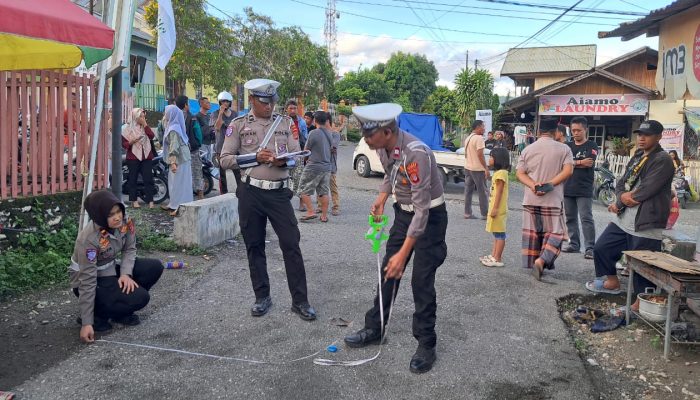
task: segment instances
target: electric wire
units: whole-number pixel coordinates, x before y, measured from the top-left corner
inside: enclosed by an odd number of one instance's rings
[[[647,13],[615,10],[609,10],[576,8],[569,10],[568,6],[560,6],[549,3],[550,4],[539,4],[505,0],[479,0],[477,1],[492,3],[504,4],[517,6],[558,10],[562,10],[593,13],[633,16],[640,17],[647,16]]]

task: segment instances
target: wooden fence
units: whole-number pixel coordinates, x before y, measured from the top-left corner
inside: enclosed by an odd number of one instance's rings
[[[83,183],[88,171],[91,147],[90,142],[93,134],[97,86],[91,76],[55,71],[0,71],[0,105],[0,199],[52,194],[83,189]],[[107,125],[108,121],[106,111],[103,116],[96,162],[95,189],[108,186],[108,170],[107,166],[109,143]]]

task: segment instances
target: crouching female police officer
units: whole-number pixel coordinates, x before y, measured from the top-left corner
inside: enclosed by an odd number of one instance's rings
[[[76,240],[69,270],[70,283],[78,300],[80,312],[78,323],[82,325],[80,339],[88,343],[94,341],[94,332],[106,331],[112,328],[108,320],[130,326],[140,324],[139,317],[133,313],[144,308],[150,300],[149,290],[159,279],[163,270],[163,264],[159,260],[136,258],[136,246],[135,229],[133,220],[125,218],[125,207],[111,191],[101,190],[92,193],[85,198],[84,207],[92,222],[80,232]],[[121,263],[117,263],[117,257],[121,255]]]
[[[278,98],[276,90],[281,83],[266,79],[252,79],[243,86],[250,91],[249,100],[252,108],[249,114],[233,120],[227,129],[219,164],[224,169],[241,168],[241,183],[236,189],[241,229],[246,247],[251,279],[256,299],[250,314],[256,317],[265,316],[272,304],[265,252],[265,237],[268,218],[277,235],[283,255],[288,284],[292,297],[291,310],[305,320],[316,320],[316,311],[308,304],[307,287],[304,263],[299,245],[300,233],[290,200],[294,194],[289,188],[289,172],[286,159],[276,159],[277,155],[300,150],[298,141],[293,138],[290,128],[292,122],[290,118],[273,114],[274,105]],[[268,142],[263,143],[270,129],[274,131]],[[273,126],[277,118],[282,118],[277,127]]]
[[[431,369],[436,358],[435,348],[436,344],[435,324],[436,316],[436,293],[434,285],[436,270],[445,261],[447,250],[445,237],[448,218],[444,201],[442,181],[432,151],[417,138],[397,127],[396,119],[403,109],[398,104],[377,104],[352,108],[354,115],[361,122],[364,138],[370,148],[377,151],[385,171],[385,177],[378,196],[370,210],[376,218],[384,213],[384,205],[390,194],[394,196],[394,221],[387,244],[382,269],[384,283],[380,286],[385,316],[389,315],[390,308],[395,294],[407,263],[415,252],[411,282],[415,307],[413,318],[413,334],[419,344],[410,362],[410,372],[423,373]],[[380,342],[382,333],[378,294],[373,307],[365,314],[365,328],[345,338],[345,343],[351,347],[362,347]]]

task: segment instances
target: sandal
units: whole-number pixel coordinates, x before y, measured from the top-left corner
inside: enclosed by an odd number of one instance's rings
[[[308,215],[300,217],[299,220],[301,222],[308,222],[318,217],[315,213],[314,215]]]
[[[597,293],[601,293],[614,295],[618,295],[622,293],[622,289],[609,289],[604,287],[605,279],[600,279],[596,278],[595,280],[587,282],[585,285],[586,289],[592,292]]]
[[[328,217],[325,218],[321,217],[320,219],[320,223],[321,222],[325,223],[328,222]]]

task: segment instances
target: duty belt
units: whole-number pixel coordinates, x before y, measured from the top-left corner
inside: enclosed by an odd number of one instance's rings
[[[272,190],[285,188],[289,188],[289,183],[288,179],[278,181],[274,181],[264,180],[253,178],[249,176],[244,176],[242,180],[243,182],[255,187],[265,190]]]
[[[441,196],[432,200],[431,201],[429,207],[431,209],[437,207],[445,203],[444,195],[441,195]],[[412,204],[405,204],[397,203],[397,204],[403,211],[410,212],[414,212],[414,205]]]
[[[112,267],[116,266],[116,260],[114,260],[102,265],[97,265],[96,267],[97,271],[102,271]],[[71,263],[69,268],[74,271],[79,271],[79,264],[71,258]]]

